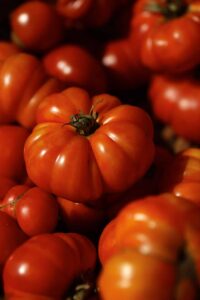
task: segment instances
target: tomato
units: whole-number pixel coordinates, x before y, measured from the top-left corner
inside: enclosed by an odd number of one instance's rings
[[[3,198],[10,188],[16,185],[17,183],[16,181],[11,178],[3,176],[0,176],[0,202],[1,204],[1,199],[3,199]]]
[[[191,75],[185,75],[178,77],[160,75],[153,77],[152,81],[149,88],[149,96],[151,103],[153,112],[155,116],[161,121],[171,126],[175,133],[191,141],[196,142],[200,142],[200,127],[199,123],[200,115],[200,95],[199,80],[190,74]]]
[[[60,91],[64,86],[57,80],[48,76],[45,71],[40,61],[34,56],[24,53],[18,53],[20,54],[13,55],[7,58],[2,65],[0,69],[0,91],[1,89],[0,102],[0,123],[7,123],[16,121],[26,128],[32,128],[35,123],[35,114],[38,104],[42,101],[44,97],[52,93]]]
[[[76,232],[84,234],[97,234],[101,228],[103,224],[104,218],[104,213],[102,209],[96,208],[91,207],[84,204],[83,203],[73,202],[67,199],[59,197],[57,197],[57,201],[59,206],[60,212],[60,216],[62,224],[66,230],[72,232]]]
[[[23,48],[35,51],[45,51],[55,46],[62,40],[64,36],[62,20],[56,11],[54,7],[47,3],[38,1],[32,1],[34,2],[23,3],[13,10],[10,16],[10,21],[12,40],[19,46]]]
[[[16,219],[21,229],[29,236],[33,236],[39,234],[46,233],[50,233],[54,231],[58,222],[58,204],[55,197],[37,187],[29,187],[25,185],[18,185],[13,187],[8,191],[0,205],[0,209],[6,212],[12,216]]]
[[[140,87],[144,85],[148,82],[149,78],[149,73],[146,68],[142,66],[139,59],[136,54],[131,47],[129,39],[125,38],[121,39],[108,41],[105,45],[102,55],[102,63],[105,67],[105,69],[108,75],[109,84],[109,88],[113,90],[128,90]]]
[[[20,49],[13,43],[9,41],[0,41],[0,63],[1,65],[3,61],[7,58],[12,55],[20,52]]]
[[[26,175],[26,171],[23,152],[24,146],[25,141],[29,135],[29,131],[21,126],[15,125],[0,125],[0,154],[1,152],[0,161],[0,176],[9,178],[18,182],[24,179]]]
[[[166,166],[160,179],[160,184],[158,183],[161,192],[170,192],[178,197],[182,197],[199,205],[200,205],[200,148],[189,148],[177,154],[176,154],[170,164]]]
[[[108,94],[101,94],[90,98],[89,94],[84,90],[79,88],[69,88],[61,93],[47,97],[38,108],[37,119],[39,123],[34,129],[27,140],[24,151],[27,171],[31,180],[40,187],[60,197],[66,198],[72,201],[97,205],[98,201],[95,203],[105,192],[116,192],[125,190],[145,174],[153,159],[154,155],[153,131],[152,122],[147,113],[140,108],[129,105],[122,105],[119,99]]]
[[[69,242],[67,242],[68,234],[60,233],[54,234],[43,234],[32,237],[22,245],[16,249],[7,261],[4,270],[3,278],[4,282],[4,292],[7,297],[16,296],[25,297],[26,295],[29,300],[29,295],[33,295],[53,298],[62,299],[74,280],[78,277],[83,270],[82,267],[86,267],[83,263],[85,259],[85,251],[83,250],[81,259],[75,240],[70,242],[71,235],[69,238]],[[85,240],[85,244],[90,245],[92,243],[81,235],[77,235],[75,239],[79,239],[82,244],[84,244],[83,240]],[[91,245],[93,254],[94,249]],[[92,266],[94,268],[94,261]],[[88,271],[85,268],[84,271]]]
[[[2,275],[3,268],[5,263],[14,250],[20,246],[27,238],[27,237],[19,227],[16,222],[16,221],[7,214],[4,212],[0,211],[0,245],[1,243],[0,252],[0,274]]]
[[[88,51],[82,47],[72,44],[67,44],[56,48],[52,50],[45,55],[43,59],[44,65],[48,74],[57,78],[63,82],[68,86],[78,86],[84,88],[89,91],[96,94],[96,93],[103,92],[107,89],[107,85],[106,78],[103,68],[98,60]]]
[[[111,0],[83,0],[79,1],[75,0],[57,0],[56,5],[58,12],[62,15],[68,20],[74,20],[79,22],[87,26],[92,27],[100,27],[104,25],[109,21],[116,11],[125,5],[129,1],[125,0],[117,0],[119,1]]]
[[[199,64],[200,60],[199,56],[200,48],[200,43],[199,32],[200,26],[199,3],[194,1],[187,2],[187,1],[164,1],[157,0],[153,2],[149,0],[138,1],[133,15],[132,30],[139,33],[140,53],[142,62],[153,71],[168,73],[178,73],[192,69]]]
[[[99,285],[100,294],[103,300],[130,300],[134,299],[141,300],[151,299],[160,300],[173,300],[173,291],[176,280],[176,271],[174,265],[167,261],[159,261],[157,257],[144,255],[135,251],[125,251],[114,256],[106,263],[98,281]]]
[[[102,271],[98,280],[101,297],[106,300],[119,299],[123,300],[132,299],[139,299],[143,300],[150,299],[164,299],[168,300],[177,299],[185,300],[185,292],[191,291],[188,297],[193,300],[197,298],[200,275],[199,255],[200,243],[199,233],[200,231],[200,210],[198,206],[183,198],[176,197],[171,194],[162,194],[155,196],[149,196],[133,202],[125,206],[114,220],[106,226],[99,241],[99,256],[103,265]],[[113,237],[109,243],[109,238],[112,229]]]

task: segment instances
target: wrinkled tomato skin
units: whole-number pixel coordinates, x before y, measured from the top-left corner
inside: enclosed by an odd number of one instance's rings
[[[150,84],[149,91],[149,97],[152,105],[152,109],[156,118],[172,127],[175,133],[193,142],[200,142],[200,127],[199,123],[200,115],[200,95],[199,80],[189,74],[178,77],[160,75],[154,76]]]
[[[167,17],[161,11],[155,12],[147,7],[152,3],[148,0],[138,2],[133,10],[132,26],[133,36],[139,36],[139,50],[142,63],[153,71],[168,73],[179,73],[191,70],[198,65],[200,60],[199,57],[200,46],[199,39],[200,18],[199,13],[199,4],[192,1],[192,3],[184,3],[186,6],[185,11],[179,16]],[[165,8],[169,5],[167,1],[162,2],[158,0],[154,4],[158,6],[160,5]]]
[[[105,94],[96,96],[91,99],[86,91],[78,88],[69,88],[62,93],[46,98],[38,109],[38,124],[28,139],[24,149],[27,171],[32,181],[43,189],[53,193],[58,196],[77,202],[85,203],[96,206],[104,192],[116,192],[125,190],[141,177],[142,177],[149,167],[154,157],[153,129],[151,120],[147,114],[140,108],[129,105],[122,105],[118,98]],[[70,116],[82,112],[88,114],[91,109],[92,106],[98,114],[97,122],[100,124],[99,128],[92,134],[85,137],[77,133],[72,126],[66,125],[70,120]],[[52,166],[56,163],[53,174],[52,172]],[[88,170],[88,160],[90,166]],[[52,103],[54,108],[52,111]],[[75,170],[79,170],[78,174]],[[40,141],[39,144],[35,141]]]
[[[164,260],[159,260],[157,257],[144,255],[135,251],[126,250],[111,257],[104,266],[104,268],[99,277],[98,284],[101,296],[103,300],[131,300],[135,299],[140,300],[152,299],[159,300],[173,300],[173,291],[176,280],[175,266],[171,263]],[[159,277],[159,287],[154,283],[158,281]],[[144,277],[145,279],[145,285],[144,282]]]
[[[24,179],[26,175],[26,170],[24,160],[23,150],[24,148],[24,144],[26,140],[29,135],[29,131],[22,127],[17,125],[0,125],[0,141],[1,139],[0,148],[1,155],[0,160],[0,176],[6,177],[20,182],[20,181]]]
[[[23,3],[13,10],[10,16],[10,21],[12,36],[13,41],[23,48],[39,52],[42,51],[46,51],[51,48],[55,46],[62,40],[64,35],[64,31],[62,22],[61,18],[57,13],[54,7],[48,3],[37,1],[33,1],[31,2]]]
[[[71,44],[66,44],[58,47],[50,51],[44,56],[43,61],[46,70],[48,74],[57,78],[68,86],[76,86],[84,88],[90,92],[95,94],[107,91],[107,81],[105,73],[103,68],[100,62],[87,50],[77,45]]]

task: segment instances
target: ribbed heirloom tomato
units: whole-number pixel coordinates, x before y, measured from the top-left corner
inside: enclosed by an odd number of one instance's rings
[[[52,95],[43,100],[37,111],[37,118],[38,124],[28,138],[24,149],[24,153],[27,171],[31,180],[37,185],[45,190],[73,201],[89,203],[94,205],[103,193],[108,192],[122,191],[126,189],[143,176],[149,167],[153,159],[154,154],[153,131],[152,122],[147,113],[140,108],[129,105],[122,105],[119,99],[108,94],[101,94],[90,98],[89,94],[83,89],[71,87],[62,92]]]

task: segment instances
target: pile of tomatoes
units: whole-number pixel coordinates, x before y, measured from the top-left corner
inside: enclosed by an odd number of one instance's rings
[[[0,221],[0,282],[2,299],[15,300],[179,300],[197,300],[200,294],[200,77],[199,73],[200,57],[200,2],[195,0],[1,0],[0,5]]]

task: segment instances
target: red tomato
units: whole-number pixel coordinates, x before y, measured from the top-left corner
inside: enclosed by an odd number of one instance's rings
[[[54,78],[49,78],[44,69],[40,61],[35,57],[31,55],[23,53],[18,53],[20,54],[13,55],[5,60],[0,69],[0,88],[1,92],[0,111],[1,118],[0,119],[0,123],[6,123],[16,121],[25,127],[32,128],[35,124],[35,114],[38,104],[42,101],[44,97],[52,93],[60,91],[64,85]]]
[[[74,20],[87,26],[94,27],[100,27],[106,24],[111,18],[117,10],[122,8],[129,0],[117,0],[119,1],[113,0],[76,0],[57,0],[56,4],[58,12],[66,18],[66,20]]]
[[[31,238],[17,249],[8,259],[4,268],[4,273],[3,275],[5,295],[9,297],[14,296],[27,297],[28,300],[30,295],[34,295],[59,299],[63,298],[66,293],[73,282],[80,274],[83,270],[81,260],[84,261],[85,257],[85,252],[83,249],[83,256],[80,261],[79,251],[73,243],[67,243],[63,236],[68,235],[63,233],[60,237],[58,233],[56,234],[42,234]],[[76,237],[82,241],[83,237],[80,235]]]
[[[171,126],[175,133],[189,140],[189,141],[200,142],[200,94],[199,80],[194,77],[190,75],[186,75],[179,77],[172,77],[161,75],[159,75],[154,77],[150,85],[149,90],[149,95],[151,102],[153,111],[156,117],[163,122]]]
[[[1,201],[10,188],[16,185],[17,183],[16,181],[11,178],[6,177],[4,176],[0,176],[0,203],[2,203]]]
[[[96,208],[91,207],[84,204],[83,203],[73,202],[69,200],[64,198],[58,197],[57,199],[60,211],[61,222],[67,230],[68,231],[72,232],[76,232],[84,234],[92,234],[96,233],[96,235],[102,226],[104,219],[104,214],[103,210]]]
[[[181,72],[192,69],[200,63],[200,59],[199,55],[200,49],[200,36],[199,38],[200,22],[199,6],[198,2],[190,1],[192,3],[188,3],[185,1],[178,1],[174,2],[168,1],[162,1],[158,0],[154,1],[153,6],[151,0],[146,0],[137,2],[133,17],[133,30],[141,34],[138,35],[143,37],[139,39],[140,45],[140,52],[142,63],[154,71],[158,71],[174,73]]]
[[[149,73],[147,69],[141,64],[139,58],[132,48],[129,39],[125,39],[115,40],[108,41],[104,48],[102,55],[102,63],[105,67],[105,69],[108,75],[109,84],[109,88],[113,90],[123,90],[132,89],[140,87],[148,82],[149,77]]]
[[[25,141],[29,135],[29,131],[22,127],[17,125],[0,125],[0,154],[1,152],[0,159],[0,176],[9,178],[13,180],[20,181],[24,179],[26,175],[26,170],[24,162],[24,157],[23,153]]]
[[[98,93],[103,92],[107,89],[107,85],[106,78],[103,68],[98,60],[91,54],[85,49],[77,45],[67,44],[56,48],[46,54],[43,59],[44,65],[48,74],[57,78],[63,82],[68,86],[78,86],[84,88],[89,91],[95,94]]]
[[[16,42],[17,45],[30,50],[39,51],[45,51],[51,48],[59,43],[63,38],[63,27],[62,20],[56,11],[54,7],[47,3],[38,1],[32,1],[34,2],[23,3],[13,10],[10,16],[11,31],[13,41]]]
[[[154,154],[153,133],[152,121],[144,110],[130,105],[122,105],[119,99],[108,94],[101,94],[91,98],[85,90],[77,88],[68,88],[63,92],[46,98],[38,109],[38,124],[29,137],[25,146],[25,155],[26,165],[29,176],[34,183],[44,189],[60,197],[66,198],[72,201],[87,203],[93,205],[98,205],[94,202],[101,197],[105,192],[116,192],[125,190],[144,175],[152,162]]]
[[[7,41],[0,41],[0,64],[3,63],[4,60],[8,58],[8,57],[12,55],[20,52],[20,50],[14,43]]]
[[[0,246],[1,244],[0,251],[0,275],[2,275],[3,268],[5,263],[10,255],[12,254],[14,250],[20,246],[27,238],[27,237],[23,231],[19,228],[15,220],[9,216],[9,215],[4,212],[0,211]]]

